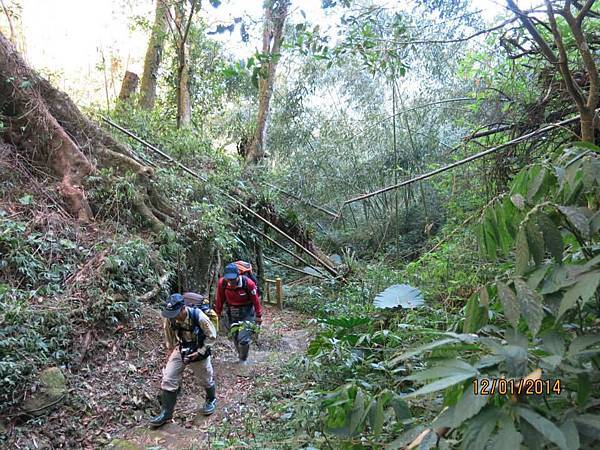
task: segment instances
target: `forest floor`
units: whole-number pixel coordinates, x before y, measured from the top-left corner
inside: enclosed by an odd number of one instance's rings
[[[20,416],[8,421],[0,419],[0,432],[6,434],[5,448],[28,449],[45,449],[62,448],[91,450],[99,448],[168,450],[173,449],[213,449],[262,447],[255,436],[264,432],[265,427],[277,420],[280,414],[273,408],[276,403],[285,403],[293,396],[284,378],[292,376],[287,362],[305,351],[311,335],[308,318],[293,310],[280,311],[277,307],[265,306],[264,320],[258,339],[251,345],[249,366],[239,366],[232,342],[222,330],[213,351],[213,364],[217,387],[217,410],[212,416],[204,417],[200,412],[204,399],[204,391],[195,381],[191,370],[185,369],[182,390],[176,406],[173,422],[154,430],[149,428],[148,421],[160,411],[159,399],[162,368],[166,361],[161,319],[158,308],[145,305],[135,320],[115,328],[90,330],[89,346],[83,333],[72,351],[84,349],[82,361],[61,369],[67,379],[67,391],[64,399],[45,414],[35,417]]]
[[[311,332],[307,329],[306,318],[293,310],[281,311],[274,307],[266,307],[265,319],[257,343],[252,345],[250,357],[251,364],[244,367],[237,364],[237,358],[232,342],[222,332],[213,353],[213,363],[217,387],[218,406],[216,412],[207,418],[199,413],[204,401],[204,393],[194,382],[191,370],[185,370],[182,392],[179,397],[173,421],[157,429],[150,429],[147,425],[148,417],[138,417],[136,423],[112,433],[116,437],[108,447],[116,449],[194,449],[233,448],[227,445],[228,438],[236,441],[250,443],[254,438],[246,422],[250,418],[270,414],[263,407],[275,398],[268,398],[270,393],[269,386],[278,386],[281,382],[280,377],[284,364],[294,356],[305,351]],[[149,374],[147,386],[152,393],[159,391],[161,369]],[[260,396],[252,395],[261,392]]]

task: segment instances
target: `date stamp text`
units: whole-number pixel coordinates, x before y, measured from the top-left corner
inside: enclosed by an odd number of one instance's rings
[[[473,390],[475,395],[480,395],[484,396],[497,394],[513,396],[514,395],[559,395],[562,387],[561,379],[514,379],[492,378],[484,378],[480,379],[473,379]]]

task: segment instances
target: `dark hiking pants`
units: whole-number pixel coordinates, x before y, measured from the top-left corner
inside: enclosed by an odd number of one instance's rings
[[[248,322],[255,323],[255,314],[253,305],[248,305],[239,307],[229,306],[227,307],[227,311],[229,323],[229,327],[237,322]],[[249,345],[252,340],[252,331],[242,326],[233,336],[233,340],[236,345]]]

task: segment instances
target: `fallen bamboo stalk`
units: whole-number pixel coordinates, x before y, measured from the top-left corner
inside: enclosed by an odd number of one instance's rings
[[[274,224],[270,222],[237,199],[228,193],[218,188],[217,188],[224,196],[235,203],[249,213],[283,236],[295,245],[302,251],[310,256],[327,270],[332,276],[337,277],[336,270],[311,251],[305,247]],[[102,116],[102,120],[125,134],[141,143],[162,156],[192,176],[199,179],[204,182],[207,182],[207,179],[198,174],[156,147],[150,144],[124,128],[115,123],[109,119]]]
[[[269,183],[264,183],[268,186],[287,196],[297,200],[332,217],[337,218],[337,214],[327,209],[313,203],[307,200],[296,195],[286,191],[276,186]]]
[[[383,188],[373,192],[357,196],[345,201],[339,211],[338,216],[342,214],[342,210],[347,205],[359,201],[405,186],[424,180],[454,168],[486,156],[499,150],[506,147],[511,146],[532,137],[563,126],[580,119],[579,115],[539,129],[492,148],[486,150],[461,160],[442,167],[394,185]],[[600,112],[598,108],[595,112]]]
[[[312,265],[302,258],[291,251],[269,236],[250,224],[244,221],[245,224],[253,231],[257,234],[266,239],[280,249],[296,259],[301,262],[307,266],[312,268],[316,270],[317,272],[322,273],[318,268]]]
[[[289,265],[279,261],[273,258],[264,255],[264,258],[273,263],[281,266],[296,272],[315,277],[321,279],[326,279],[325,277],[308,272]]]

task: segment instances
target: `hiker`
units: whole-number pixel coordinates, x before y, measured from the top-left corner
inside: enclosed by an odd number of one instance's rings
[[[256,282],[249,276],[242,274],[236,263],[230,263],[225,267],[223,275],[219,280],[216,294],[215,307],[215,311],[220,318],[224,308],[227,314],[229,327],[238,322],[250,322],[258,325],[262,325],[262,310],[259,291]],[[243,365],[247,364],[249,349],[252,338],[252,331],[246,327],[242,326],[240,330],[233,334],[233,339],[238,355],[238,362]]]
[[[214,343],[217,335],[215,327],[207,316],[198,308],[186,306],[182,294],[174,294],[169,297],[162,312],[168,356],[168,361],[163,371],[161,386],[162,392],[162,406],[160,414],[150,421],[151,427],[158,427],[171,420],[178,394],[180,390],[183,371],[185,366],[189,365],[199,383],[206,390],[206,399],[201,411],[204,415],[212,415],[216,408],[215,383],[213,377],[213,370],[211,362],[211,347]]]

